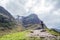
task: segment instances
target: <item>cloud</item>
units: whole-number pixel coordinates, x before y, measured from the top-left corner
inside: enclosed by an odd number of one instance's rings
[[[4,7],[7,2],[8,4],[8,0],[0,0],[0,6],[3,6],[4,4]]]
[[[59,26],[60,25],[60,21],[59,21],[60,20],[60,0],[40,0],[40,1],[39,0],[33,0],[33,1],[31,1],[31,2],[29,1],[28,3],[25,4],[26,4],[29,11],[33,11],[34,13],[38,15],[39,18],[44,21],[44,23],[48,26],[48,28],[60,28]],[[35,2],[34,4],[33,2]],[[39,2],[38,2],[39,1]],[[29,3],[30,2],[30,3]],[[28,3],[29,3],[29,4]],[[28,4],[28,5],[27,5]],[[30,4],[30,5],[29,5]]]
[[[59,24],[60,26],[60,0],[23,0],[25,1],[21,0],[7,0],[9,1],[5,0],[3,1],[1,0],[0,0],[1,2],[0,1],[1,4],[0,5],[4,6],[5,6],[5,7],[11,14],[15,16],[16,15],[25,15],[23,16],[33,13],[37,14],[40,19],[44,21],[44,22],[47,26],[47,27],[51,28],[55,27],[53,28],[60,28]],[[3,4],[4,5],[2,5],[2,4]]]
[[[6,5],[5,8],[15,17],[17,15],[24,15],[28,12],[26,12],[26,7],[25,9],[24,5],[26,1],[27,0],[22,1],[24,0],[8,0],[7,4],[4,4]],[[3,6],[4,6],[5,5],[3,5]]]

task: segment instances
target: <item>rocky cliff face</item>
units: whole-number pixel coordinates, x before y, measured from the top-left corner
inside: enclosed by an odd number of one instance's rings
[[[25,28],[30,29],[38,29],[45,28],[46,27],[44,23],[42,23],[44,22],[40,20],[36,14],[32,14],[28,16],[22,18],[22,23]]]
[[[13,17],[4,7],[0,6],[0,15],[2,15],[10,20],[11,20],[15,19]]]
[[[5,30],[3,29],[7,28],[11,29],[13,24],[14,24],[13,21],[14,23],[14,18],[13,17],[5,8],[0,6],[0,29],[1,29]]]

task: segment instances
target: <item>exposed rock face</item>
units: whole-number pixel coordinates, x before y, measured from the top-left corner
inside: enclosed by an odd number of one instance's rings
[[[46,27],[43,22],[43,21],[40,20],[36,14],[32,14],[28,16],[22,18],[23,26],[29,29],[32,29],[30,28],[34,29],[38,29],[45,28]]]
[[[23,18],[23,24],[37,24],[41,23],[41,19],[40,21],[39,18],[36,16],[38,15],[32,14],[28,16]]]
[[[14,18],[13,17],[5,8],[0,6],[0,29],[11,28],[9,29],[13,28],[11,27],[14,23],[12,22],[14,22]]]
[[[2,15],[10,20],[13,20],[14,19],[12,15],[4,8],[0,6],[0,15]]]

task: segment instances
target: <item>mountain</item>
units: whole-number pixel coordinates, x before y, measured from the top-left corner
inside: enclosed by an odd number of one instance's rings
[[[4,7],[0,6],[0,30],[4,30],[8,28],[8,29],[12,29],[14,27],[11,27],[15,24],[14,21],[15,19],[14,18]]]
[[[60,32],[60,29],[54,29],[59,32]]]
[[[58,32],[60,32],[60,29],[54,28],[50,28]]]
[[[23,18],[23,23],[26,24],[36,24],[37,23],[38,24],[42,21],[40,20],[39,19],[36,14],[32,14],[28,16]]]
[[[25,28],[25,29],[43,29],[46,28],[46,27],[42,20],[40,20],[36,14],[30,14],[31,15],[25,16],[25,17],[23,16],[19,18],[19,15],[18,18],[16,20],[17,21],[17,26],[18,26],[18,28]],[[0,27],[2,29],[4,28],[5,29],[5,28],[9,28],[9,29],[16,28],[12,25],[15,24],[14,21],[15,20],[14,17],[3,7],[0,6],[0,25],[1,27]],[[19,20],[21,20],[19,21]],[[4,27],[2,28],[2,27]],[[13,26],[13,27],[12,26]],[[20,26],[20,27],[19,27]]]
[[[19,32],[23,30],[23,28],[20,22],[20,24],[17,24],[17,22],[13,16],[12,17],[11,13],[7,12],[9,11],[4,8],[5,7],[0,6],[0,36],[3,35],[16,32]]]
[[[4,7],[0,6],[0,15],[4,15],[2,16],[9,18],[7,19],[13,20],[14,18],[13,17]]]
[[[24,17],[22,17],[22,24],[25,28],[29,29],[33,28],[31,29],[38,29],[45,28],[46,27],[44,23],[42,23],[44,22],[40,20],[36,14],[31,14],[31,15]]]

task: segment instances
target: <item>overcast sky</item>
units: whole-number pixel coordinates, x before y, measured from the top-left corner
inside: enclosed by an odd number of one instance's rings
[[[59,28],[60,30],[60,0],[0,0],[0,5],[6,8],[13,16],[19,15],[23,16],[22,15],[26,16],[24,15],[28,15],[32,13],[33,13],[37,14],[40,19],[44,21],[43,22],[48,26],[46,27],[53,28]]]

